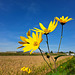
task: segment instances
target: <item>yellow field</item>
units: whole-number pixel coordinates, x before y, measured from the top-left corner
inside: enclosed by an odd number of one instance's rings
[[[43,74],[41,73],[45,73],[43,75],[47,72],[50,71],[50,70],[43,59],[42,56],[0,56],[0,75],[27,75],[20,70],[23,66],[29,67],[32,71],[33,72],[29,75],[36,75],[34,74],[41,75]],[[60,61],[61,61],[59,64],[56,65],[62,64],[61,63],[63,59],[64,61],[63,62],[67,61],[66,57],[67,58],[71,56],[61,56],[63,57],[59,57],[57,61],[57,62]],[[51,59],[50,58],[51,62],[52,63],[53,63]],[[48,61],[48,60],[46,57],[47,61]],[[54,56],[53,55],[53,57],[54,57]]]

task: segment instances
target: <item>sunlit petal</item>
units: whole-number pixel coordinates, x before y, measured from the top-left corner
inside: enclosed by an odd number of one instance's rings
[[[20,39],[25,42],[27,42],[25,37],[21,36],[20,35]]]
[[[67,21],[67,22],[74,19],[71,18],[70,17]]]
[[[38,32],[36,32],[36,39],[38,42]]]
[[[31,46],[27,46],[22,49],[23,51],[24,49],[24,52],[30,51],[32,48]]]
[[[59,21],[61,20],[57,17],[54,18]]]
[[[49,31],[52,27],[52,20],[49,24],[48,29]]]
[[[32,52],[35,50],[33,50],[29,53],[32,54]]]
[[[68,19],[68,15],[65,19],[66,21]]]
[[[64,19],[64,16],[62,16],[62,19]]]
[[[47,29],[42,25],[44,24],[40,23],[39,24],[42,30],[43,30]]]
[[[36,36],[33,31],[32,36],[34,41],[36,41]]]
[[[66,22],[67,22],[74,19],[70,18],[68,20],[68,15],[65,19],[64,16],[62,16],[62,18],[61,16],[59,20],[57,19],[63,26]]]

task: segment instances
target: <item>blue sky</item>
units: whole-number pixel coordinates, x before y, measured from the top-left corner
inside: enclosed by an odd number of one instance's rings
[[[64,26],[63,38],[62,41],[60,51],[70,51],[70,50],[75,52],[75,0],[0,0],[0,52],[11,51],[20,51],[23,49],[15,49],[19,46],[18,41],[22,41],[20,40],[20,36],[22,36],[26,37],[26,33],[29,29],[33,29],[33,27],[39,28],[40,30],[39,22],[41,23],[47,28],[50,22],[54,20],[54,17],[69,16],[69,18],[73,18],[74,20],[67,22]],[[59,22],[58,25],[56,29],[48,35],[49,39],[50,48],[53,52],[57,51],[59,42],[60,40],[61,30],[61,26]],[[46,40],[45,36],[43,34],[43,39],[44,39],[42,43],[41,42],[40,46],[44,51],[47,51]],[[40,50],[35,50],[38,51]]]

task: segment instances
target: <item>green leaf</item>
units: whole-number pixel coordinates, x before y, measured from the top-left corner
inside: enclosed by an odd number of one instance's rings
[[[55,62],[59,57],[64,56],[66,55],[59,55],[55,57],[54,56]]]

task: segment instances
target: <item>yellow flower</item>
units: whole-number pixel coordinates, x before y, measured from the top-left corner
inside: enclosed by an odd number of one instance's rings
[[[74,57],[72,56],[69,58],[72,59]]]
[[[62,66],[59,67],[62,68]]]
[[[24,52],[30,51],[31,49],[30,55],[34,50],[38,49],[39,46],[43,39],[42,38],[42,33],[39,33],[39,36],[37,31],[35,35],[34,31],[32,34],[32,37],[28,36],[29,39],[25,39],[28,43],[27,44],[23,44],[23,46],[26,46],[21,50],[24,50]]]
[[[23,40],[18,42],[20,44],[27,44],[29,42],[27,42],[25,37],[21,36],[20,35],[20,39]],[[27,37],[30,36],[30,29],[27,33]],[[25,46],[21,46],[16,49],[18,49],[23,47]],[[23,42],[22,43],[22,41],[23,41]]]
[[[28,74],[32,72],[31,71],[29,68]]]
[[[63,16],[59,18],[57,17],[54,18],[57,20],[63,25],[67,22],[74,19],[70,18],[68,20],[68,15],[65,19],[64,16]]]
[[[25,67],[21,68],[21,71],[27,71],[28,70],[28,66],[27,68]]]
[[[20,71],[24,71],[29,73],[28,74],[32,71],[27,67],[24,67],[20,69],[22,70]]]
[[[42,23],[39,23],[40,26],[42,30],[41,30],[37,28],[32,29],[33,31],[42,32],[40,33],[47,34],[51,32],[57,27],[58,23],[58,20],[55,25],[55,18],[52,24],[52,20],[49,24],[48,29],[44,27]],[[34,29],[35,29],[36,30],[34,30]]]

